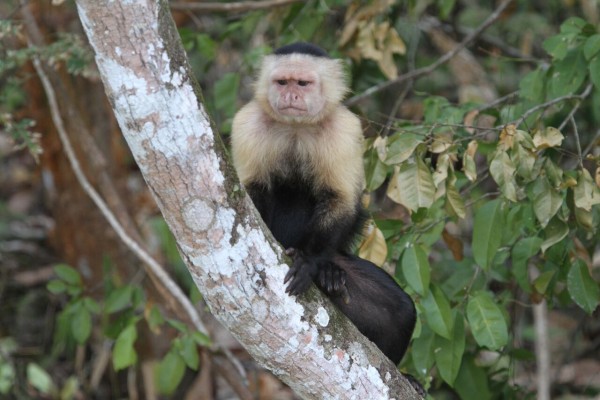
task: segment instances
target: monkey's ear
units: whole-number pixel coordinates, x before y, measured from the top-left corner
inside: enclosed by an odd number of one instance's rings
[[[255,97],[263,99],[267,98],[267,94],[269,85],[270,76],[276,65],[277,61],[277,56],[272,55],[268,55],[263,58],[260,69],[255,81],[254,86]]]
[[[343,60],[339,59],[320,59],[318,71],[320,77],[322,81],[323,89],[323,94],[329,103],[335,104],[339,104],[349,92],[348,77]]]

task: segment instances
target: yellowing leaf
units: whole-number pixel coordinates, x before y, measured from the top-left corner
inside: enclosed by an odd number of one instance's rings
[[[476,180],[477,176],[476,166],[474,158],[478,145],[477,141],[473,140],[468,144],[468,146],[463,156],[463,171],[468,179],[472,182]]]
[[[382,232],[373,222],[370,222],[367,227],[367,232],[363,241],[359,249],[359,257],[370,261],[379,266],[383,265],[386,259],[388,250],[386,242]]]
[[[574,196],[575,206],[587,211],[591,211],[592,206],[600,203],[600,189],[595,185],[590,174],[586,169],[582,169],[579,175],[577,184],[574,188]]]
[[[466,210],[463,197],[459,193],[454,184],[447,180],[446,183],[446,201],[447,199],[446,207],[449,212],[453,214],[462,219],[464,219],[466,215]]]
[[[517,202],[517,186],[515,178],[515,173],[516,169],[512,161],[506,151],[498,151],[490,165],[490,172],[506,198],[514,202]]]
[[[542,227],[545,227],[549,223],[551,219],[559,210],[563,203],[562,195],[554,189],[546,178],[542,176],[534,182],[532,190],[533,194],[533,205],[535,214]]]
[[[433,181],[437,189],[441,183],[447,179],[448,175],[448,170],[450,166],[450,156],[446,153],[439,155],[437,162],[436,170],[433,174]]]
[[[403,205],[411,211],[416,211],[422,207],[428,208],[433,203],[435,194],[435,186],[430,171],[421,159],[417,159],[417,164],[410,164],[406,163],[395,169],[395,173],[388,187],[387,195],[395,202]]]
[[[501,132],[500,134],[498,147],[507,150],[513,148],[514,141],[516,134],[516,126],[511,124],[506,126]]]
[[[379,159],[380,161],[385,162],[385,161],[387,157],[387,152],[388,136],[383,137],[379,136],[377,136],[374,141],[373,144],[373,148],[375,148]]]
[[[340,47],[342,47],[349,42],[356,32],[358,28],[359,22],[372,19],[375,16],[387,11],[390,6],[394,4],[394,0],[377,0],[369,3],[359,8],[360,2],[351,3],[347,10],[345,17],[345,25],[340,38]]]
[[[433,139],[432,143],[430,147],[431,152],[436,153],[441,153],[447,150],[452,144],[452,132],[449,131],[444,133],[436,134]]]
[[[397,68],[393,58],[393,54],[405,54],[406,50],[406,46],[394,28],[390,26],[388,20],[378,25],[372,20],[368,22],[362,21],[358,24],[358,34],[357,45],[363,58],[367,58],[376,61],[380,69],[388,79],[394,79],[397,75]]]
[[[560,146],[564,138],[563,134],[557,129],[552,127],[548,127],[543,130],[538,130],[535,134],[533,138],[533,142],[537,150],[553,147]]]
[[[475,133],[475,129],[474,126],[475,122],[475,118],[480,114],[479,110],[472,110],[468,112],[467,113],[463,120],[463,124],[465,125],[465,129],[468,133],[473,134]]]

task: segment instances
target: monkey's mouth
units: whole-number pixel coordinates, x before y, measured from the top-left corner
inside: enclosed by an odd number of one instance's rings
[[[282,107],[279,107],[279,111],[283,114],[294,115],[298,115],[305,114],[309,111],[307,109],[294,106],[286,106]]]

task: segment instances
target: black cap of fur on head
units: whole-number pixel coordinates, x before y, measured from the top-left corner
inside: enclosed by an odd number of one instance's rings
[[[303,54],[312,55],[310,56],[329,58],[327,52],[321,48],[313,44],[305,42],[297,42],[287,45],[283,46],[275,50],[273,54],[276,55],[287,55],[296,53]]]

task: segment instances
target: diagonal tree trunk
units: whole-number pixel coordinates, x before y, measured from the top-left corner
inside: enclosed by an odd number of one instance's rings
[[[263,229],[263,225],[249,199],[241,189],[223,144],[213,128],[202,102],[200,89],[193,78],[166,1],[144,0],[77,0],[79,16],[95,52],[98,67],[121,129],[140,169],[177,241],[182,256],[195,282],[214,315],[223,323],[258,362],[275,373],[301,396],[310,399],[348,398],[357,399],[417,399],[417,394],[392,364],[340,313],[314,288],[299,301],[285,294],[283,280],[288,268],[280,247]]]

